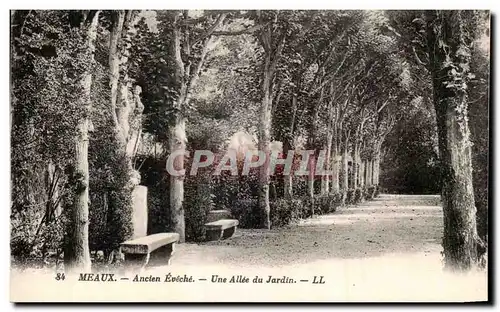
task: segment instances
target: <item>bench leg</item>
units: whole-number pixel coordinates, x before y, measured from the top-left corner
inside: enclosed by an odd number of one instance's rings
[[[171,259],[175,251],[175,243],[171,243],[171,244],[166,245],[157,249],[157,250],[153,251],[151,256],[150,263],[152,265],[171,265]]]
[[[206,233],[206,240],[209,241],[214,241],[222,239],[223,231],[219,230],[207,230]]]
[[[223,233],[223,237],[224,239],[229,238],[233,236],[236,230],[236,226],[229,228],[224,230]]]
[[[126,268],[132,270],[136,270],[138,269],[142,271],[146,266],[149,262],[150,256],[149,254],[143,255],[145,254],[125,254],[124,264]]]

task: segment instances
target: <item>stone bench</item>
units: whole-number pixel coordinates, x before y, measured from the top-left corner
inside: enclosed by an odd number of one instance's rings
[[[207,215],[207,219],[206,223],[208,223],[221,220],[224,219],[231,219],[231,212],[227,210],[222,210],[224,209],[220,210],[215,210],[209,211]]]
[[[208,223],[205,224],[206,232],[206,240],[209,241],[215,240],[219,240],[223,238],[229,238],[235,233],[237,225],[239,224],[238,220],[232,219],[224,219]]]
[[[175,250],[175,244],[179,239],[179,233],[159,233],[126,241],[121,244],[121,251],[125,257],[125,262],[126,266],[134,267],[139,266],[143,268],[150,263],[154,262],[163,265],[169,265],[172,256]]]

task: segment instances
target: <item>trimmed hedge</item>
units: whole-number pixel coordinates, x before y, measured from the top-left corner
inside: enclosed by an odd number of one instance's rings
[[[346,204],[356,204],[361,202],[364,198],[364,190],[361,188],[357,188],[355,189],[349,189],[347,193]]]
[[[234,201],[232,205],[229,207],[232,215],[239,220],[239,228],[255,228],[259,226],[260,221],[258,218],[259,214],[258,213],[258,198],[252,198],[250,199],[242,199]]]
[[[323,214],[332,213],[336,211],[338,207],[342,205],[342,193],[331,193],[327,195],[322,195],[315,198],[315,204],[316,204],[315,208],[315,213],[319,214]]]
[[[346,200],[346,204],[352,204],[354,203],[355,191],[354,189],[348,189],[347,194]]]
[[[364,189],[364,197],[366,200],[370,200],[378,196],[377,189],[378,189],[377,187],[372,185]]]
[[[294,199],[292,200],[280,199],[270,202],[270,218],[272,227],[279,227],[288,225],[300,219],[311,217],[311,204],[309,198],[303,198],[301,199]],[[253,198],[235,201],[231,207],[231,212],[234,217],[239,220],[239,228],[258,228],[261,223],[258,203],[258,199]]]
[[[335,212],[339,206],[344,205],[343,201],[348,204],[355,204],[361,202],[363,198],[367,199],[371,199],[376,196],[377,187],[371,186],[367,188],[361,188],[351,189],[344,193],[340,192],[331,193],[327,195],[321,195],[315,196],[312,203],[310,196],[304,196],[291,200],[282,198],[270,201],[270,215],[271,227],[281,227],[286,226],[298,220],[308,218],[312,216],[312,207],[314,204],[314,214],[319,215],[331,213]],[[258,200],[255,196],[249,199],[237,199],[232,202],[229,207],[232,214],[235,218],[239,220],[239,228],[258,228],[261,224]]]
[[[185,185],[184,211],[185,215],[185,233],[187,241],[201,241],[205,235],[205,225],[209,211],[214,209],[214,205],[212,195],[212,186],[209,177],[203,176],[198,176],[198,179],[193,181],[189,181]]]
[[[354,203],[360,203],[363,199],[363,190],[360,188],[356,188],[355,191],[354,199]]]
[[[271,227],[280,227],[288,225],[300,219],[305,218],[310,214],[310,207],[308,204],[307,200],[296,199],[290,200],[284,199],[280,199],[270,203],[271,209]]]

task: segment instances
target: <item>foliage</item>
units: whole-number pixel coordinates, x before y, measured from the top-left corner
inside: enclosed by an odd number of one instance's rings
[[[483,240],[487,242],[488,222],[488,203],[489,197],[488,193],[489,185],[489,144],[491,125],[489,121],[490,109],[490,99],[489,95],[490,89],[490,64],[489,60],[490,54],[489,50],[485,49],[483,45],[489,45],[489,29],[486,29],[484,33],[475,44],[472,51],[471,70],[475,75],[475,79],[471,82],[469,90],[469,96],[468,115],[470,119],[469,127],[470,125],[472,148],[473,180],[475,200],[477,211],[478,233]]]
[[[339,192],[335,193],[331,193],[327,195],[322,195],[315,197],[315,208],[316,206],[315,212],[321,214],[325,214],[332,213],[336,211],[338,207],[342,205],[342,194]]]
[[[204,226],[206,222],[208,213],[211,210],[215,207],[213,201],[213,194],[211,189],[210,176],[202,176],[187,184],[186,192],[185,209],[186,235],[186,240],[195,241],[201,241],[205,235],[205,230]]]
[[[413,101],[415,108],[408,111],[408,114],[397,123],[394,130],[387,138],[387,148],[384,154],[384,161],[381,169],[383,173],[381,180],[381,184],[385,186],[389,192],[416,194],[436,194],[440,193],[440,177],[435,119],[430,103],[421,98]]]
[[[90,214],[89,239],[91,250],[104,250],[106,254],[119,247],[119,244],[126,240],[130,239],[133,231],[131,220],[132,211],[131,194],[131,190],[129,184],[130,179],[127,164],[127,160],[125,156],[119,152],[113,133],[108,133],[108,137],[104,137],[106,129],[100,129],[100,136],[91,141],[89,152],[92,156],[90,160],[90,188],[95,191],[91,193],[91,204],[89,208]]]
[[[280,200],[273,201],[271,205],[271,223],[272,227],[280,227],[285,226],[290,224],[294,221],[300,218],[301,213],[299,209],[299,205],[293,203],[292,201],[284,199],[278,199]]]
[[[71,27],[71,12],[65,11],[17,11],[13,12],[12,43],[12,76],[11,93],[12,97],[11,116],[11,169],[12,193],[11,218],[13,226],[11,230],[13,254],[35,253],[39,255],[58,248],[62,242],[63,228],[64,223],[60,213],[55,211],[62,207],[67,207],[70,202],[71,186],[68,182],[71,178],[68,169],[72,164],[74,129],[83,112],[79,99],[82,91],[80,81],[82,73],[93,66],[88,57],[80,52],[84,46],[83,34],[77,28]],[[55,167],[49,171],[49,166]]]
[[[250,199],[241,199],[233,203],[231,207],[231,213],[235,218],[239,220],[239,227],[244,228],[253,228],[257,227],[260,221],[256,213],[258,209],[258,203],[257,199],[254,198]]]
[[[160,158],[152,156],[147,156],[141,155],[137,162],[141,163],[139,169],[141,176],[141,184],[148,188],[148,196],[147,200],[148,212],[148,235],[158,233],[164,232],[170,228],[169,213],[170,215],[169,202],[169,194],[164,190],[168,190],[169,180],[168,176],[165,173],[165,161]]]
[[[371,200],[375,198],[376,197],[377,187],[372,185],[373,186],[365,187],[363,190],[363,195],[364,199],[369,200]]]
[[[143,11],[130,42],[130,54],[125,75],[142,88],[141,99],[144,105],[141,156],[133,160],[133,167],[141,172],[142,184],[148,187],[148,234],[172,230],[169,187],[170,177],[165,170],[165,160],[168,156],[169,128],[181,118],[186,120],[186,172],[195,150],[210,150],[216,155],[215,166],[227,150],[234,147],[233,135],[242,132],[253,138],[259,134],[262,143],[273,139],[283,155],[305,147],[318,150],[330,147],[335,158],[345,153],[352,157],[350,170],[342,168],[335,179],[350,178],[340,193],[322,189],[319,176],[315,176],[310,198],[308,177],[294,175],[292,200],[285,196],[286,177],[281,174],[270,177],[270,218],[273,227],[285,226],[314,214],[334,213],[339,206],[375,198],[382,191],[410,193],[436,193],[440,191],[443,165],[438,158],[438,140],[434,110],[428,37],[429,30],[442,34],[437,24],[427,29],[424,11],[329,11],[325,10],[183,11]],[[108,253],[131,235],[130,160],[124,157],[113,127],[110,105],[110,30],[112,11],[101,12],[97,34],[94,62],[90,61],[86,39],[77,22],[78,11],[31,11],[12,12],[11,151],[12,174],[11,253],[18,258],[43,257],[60,251],[69,224],[74,186],[79,178],[73,170],[75,128],[80,118],[89,117],[92,123],[89,141],[90,205],[90,248]],[[468,92],[468,102],[457,109],[466,109],[470,119],[474,192],[480,237],[487,239],[488,163],[489,51],[476,42],[452,55],[439,70],[446,78],[447,92]],[[247,176],[213,175],[210,168],[186,177],[183,203],[187,240],[198,241],[204,236],[204,224],[211,209],[228,209],[244,229],[262,225],[258,199],[261,189],[257,169]],[[372,160],[380,158],[382,174],[378,185],[368,186],[352,183],[360,173],[353,169],[360,160]],[[450,42],[438,41],[441,50],[477,35],[481,15],[471,11],[463,13],[466,20],[463,38],[449,38]],[[93,108],[88,117],[81,103],[81,79],[84,72],[92,72],[91,100]],[[453,26],[459,22],[452,13],[439,16]],[[254,141],[236,146],[238,150],[253,149],[259,142]],[[258,132],[261,125],[270,125],[270,136]],[[260,118],[264,101],[271,116]],[[242,157],[238,161],[238,172],[242,171]],[[489,32],[482,35],[489,40]]]
[[[362,199],[362,188],[357,188],[355,189],[354,198],[354,203],[358,203],[362,201],[363,197]],[[377,196],[378,196],[378,194],[374,195]],[[378,191],[378,188],[377,189]]]

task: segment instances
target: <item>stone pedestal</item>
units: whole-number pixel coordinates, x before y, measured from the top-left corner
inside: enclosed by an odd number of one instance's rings
[[[132,195],[132,204],[133,210],[132,214],[133,234],[132,239],[138,238],[142,237],[147,236],[148,216],[147,201],[147,187],[139,185],[134,188]]]

